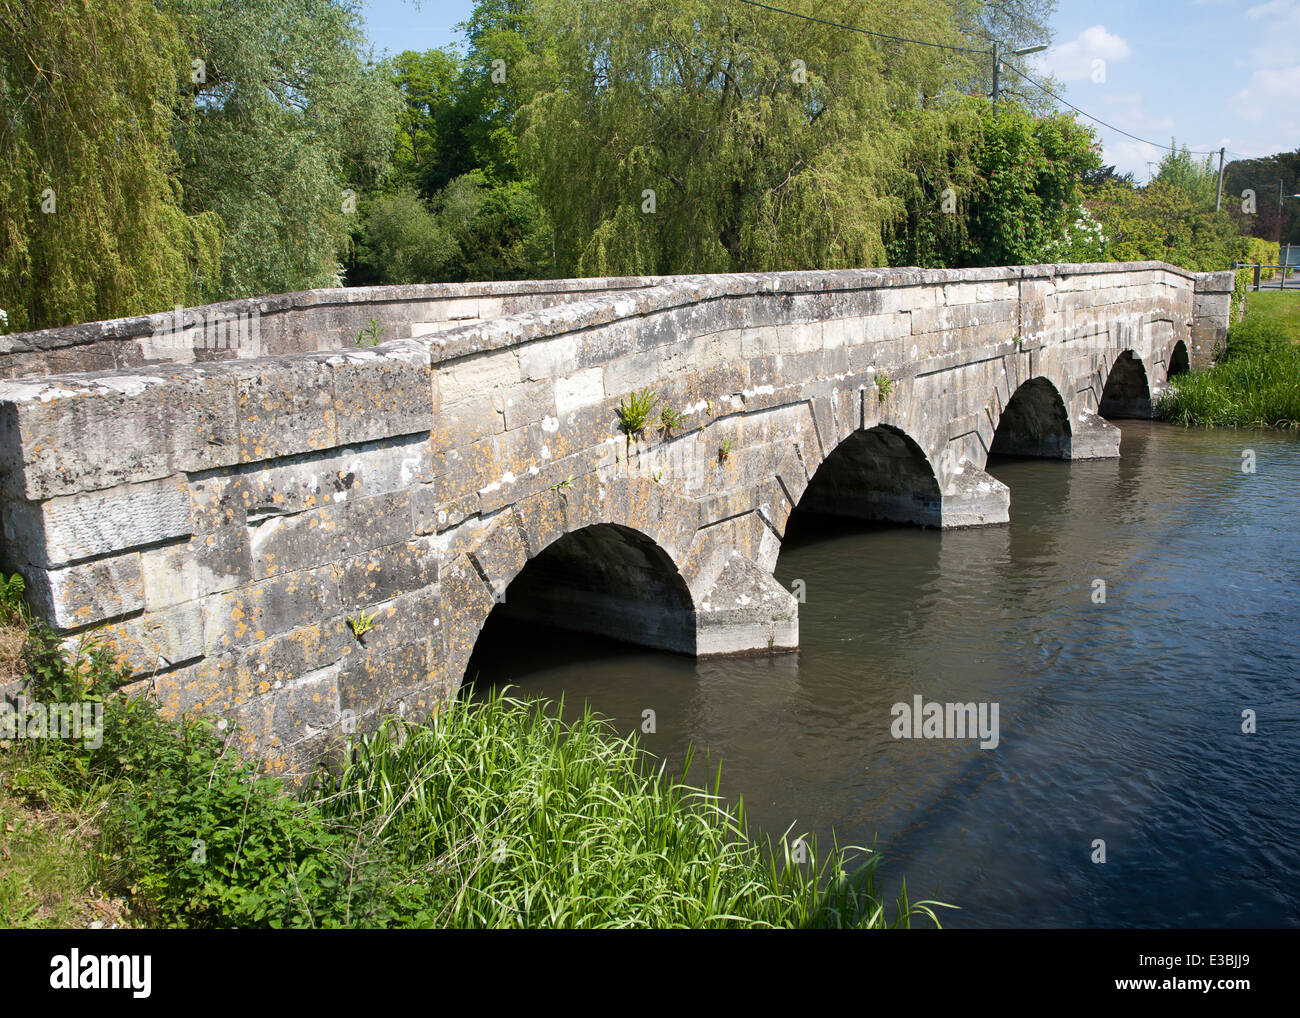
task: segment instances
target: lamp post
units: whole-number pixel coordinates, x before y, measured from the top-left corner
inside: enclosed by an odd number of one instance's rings
[[[991,51],[993,60],[992,100],[995,116],[998,112],[1000,75],[1000,63],[1003,55],[1012,56],[1022,56],[1045,50],[1049,48],[1047,44],[1010,51],[1006,54],[1000,54],[1000,44],[995,40]]]

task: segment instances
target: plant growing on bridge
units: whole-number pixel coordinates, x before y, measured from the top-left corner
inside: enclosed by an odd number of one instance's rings
[[[573,487],[573,482],[572,475],[551,486],[550,490],[559,494],[563,494]]]
[[[721,444],[718,451],[718,458],[720,463],[725,463],[729,458],[734,447],[732,439],[725,439]]]
[[[647,388],[638,392],[634,392],[621,402],[616,411],[621,429],[630,437],[634,437],[644,431],[650,419],[651,412],[658,399],[657,394]]]
[[[357,618],[350,618],[347,620],[355,638],[360,641],[365,634],[374,628],[374,623],[377,613],[373,614],[367,614],[363,609]]]
[[[386,327],[382,326],[376,318],[372,317],[368,320],[368,325],[358,333],[356,345],[369,345],[374,346],[378,344],[380,335],[387,331]]]
[[[878,400],[882,403],[886,401],[893,390],[894,382],[887,374],[882,373],[876,377],[876,384],[878,391]]]
[[[666,436],[674,430],[680,427],[685,416],[683,412],[673,407],[666,406],[661,410],[660,417],[659,428]]]

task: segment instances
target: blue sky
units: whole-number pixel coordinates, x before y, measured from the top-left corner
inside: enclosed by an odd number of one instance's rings
[[[1300,148],[1300,0],[1087,0],[1061,0],[1054,22],[1054,48],[1034,58],[1063,85],[1062,96],[1088,113],[1141,138],[1167,145],[1171,136],[1195,150],[1229,149],[1228,158],[1258,156]],[[427,49],[462,41],[454,26],[469,17],[473,0],[369,0],[362,5],[371,39],[379,50]],[[1098,127],[1108,161],[1146,181],[1149,161],[1159,160],[1161,150]]]

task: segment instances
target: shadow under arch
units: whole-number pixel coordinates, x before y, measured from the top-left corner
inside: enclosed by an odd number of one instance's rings
[[[1169,356],[1166,378],[1172,378],[1188,373],[1190,369],[1189,353],[1185,341],[1179,340],[1174,344]]]
[[[1149,384],[1145,366],[1132,350],[1125,350],[1119,356],[1111,368],[1102,392],[1099,409],[1100,415],[1105,418],[1152,418],[1152,404]]]
[[[797,504],[798,511],[876,521],[903,523],[937,527],[942,525],[942,500],[940,487],[932,467],[922,448],[905,432],[893,426],[881,424],[865,430],[855,431],[840,443],[818,467]]]
[[[1018,387],[1002,412],[989,451],[991,455],[1069,459],[1072,455],[1072,431],[1066,406],[1056,385],[1045,377],[1039,376],[1027,380]]]
[[[613,523],[595,523],[563,534],[528,561],[500,595],[477,636],[461,682],[473,679],[496,643],[513,640],[521,629],[593,634],[624,643],[686,654],[696,652],[696,613],[691,593],[674,560],[651,538],[635,528]]]

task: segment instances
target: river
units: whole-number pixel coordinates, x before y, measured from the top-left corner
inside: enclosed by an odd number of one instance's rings
[[[647,748],[678,767],[689,744],[722,768],[722,792],[743,800],[751,823],[776,839],[785,831],[875,846],[882,856],[882,889],[891,895],[904,875],[912,898],[937,897],[961,908],[940,913],[946,927],[1244,927],[1300,925],[1300,440],[1286,433],[1185,429],[1152,422],[1122,421],[1121,459],[1089,462],[992,459],[988,469],[1012,489],[1010,525],[950,532],[795,515],[776,572],[781,583],[804,582],[799,653],[771,659],[693,660],[573,634],[530,630],[495,640],[475,658],[482,680],[514,683],[524,695],[565,696],[571,714],[585,701],[629,732],[653,709],[656,732],[642,737]],[[894,704],[926,701],[998,705],[997,747],[981,748],[976,739],[894,738]],[[1254,711],[1255,732],[1243,732],[1243,711]],[[1243,472],[1243,451],[1253,450],[1254,472]]]

